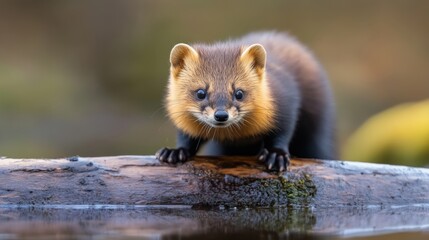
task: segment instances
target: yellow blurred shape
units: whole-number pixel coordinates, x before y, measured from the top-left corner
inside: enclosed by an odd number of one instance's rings
[[[378,114],[367,120],[350,138],[346,143],[343,149],[342,158],[348,160],[406,165],[415,166],[423,166],[429,164],[429,99],[421,102],[403,104],[393,107]]]

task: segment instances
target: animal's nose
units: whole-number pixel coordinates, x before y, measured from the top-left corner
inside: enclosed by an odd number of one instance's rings
[[[224,122],[228,120],[228,113],[226,111],[222,110],[219,110],[215,112],[214,115],[215,120],[219,122]]]

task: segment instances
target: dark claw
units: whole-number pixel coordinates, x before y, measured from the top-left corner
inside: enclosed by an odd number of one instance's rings
[[[280,172],[284,171],[286,167],[285,168],[285,164],[284,157],[282,155],[278,155],[276,159],[278,166],[279,172]]]
[[[175,164],[179,162],[183,162],[182,163],[188,160],[189,158],[189,153],[185,148],[171,149],[166,148],[162,148],[156,153],[156,157],[160,162],[164,162],[170,164]]]
[[[291,155],[287,154],[285,156],[285,161],[286,169],[290,164],[290,156]]]
[[[177,162],[176,159],[176,150],[172,150],[169,155],[167,161],[169,162],[167,163],[173,164]]]
[[[184,149],[180,149],[179,151],[178,160],[181,162],[185,162],[187,158],[186,154]]]
[[[159,150],[158,150],[155,155],[157,159],[161,160],[160,159],[160,158],[164,153],[164,152],[168,150],[167,148],[163,148]]]
[[[271,170],[281,172],[286,171],[289,164],[289,154],[285,151],[281,149],[269,149],[271,150],[264,149],[260,154],[258,157],[258,160],[264,162],[268,170]]]
[[[159,151],[159,156],[157,158],[160,160],[158,161],[165,162],[166,162],[171,151],[171,150],[167,148],[164,148]]]
[[[276,161],[276,152],[275,154],[274,152],[270,154],[267,161],[266,160],[266,165],[269,171],[270,170],[273,168],[273,167]]]
[[[258,160],[262,162],[266,162],[265,161],[269,153],[267,149],[263,149],[262,153],[259,155]]]

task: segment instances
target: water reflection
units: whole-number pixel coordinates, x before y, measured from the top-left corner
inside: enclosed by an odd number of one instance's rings
[[[352,239],[392,239],[397,235],[412,236],[413,239],[427,239],[429,235],[429,206],[421,205],[378,208],[379,207],[355,208],[295,209],[291,208],[279,209],[192,209],[188,206],[129,206],[107,205],[55,205],[35,207],[31,206],[14,206],[0,205],[0,239],[89,239],[236,239],[329,239],[346,237]]]

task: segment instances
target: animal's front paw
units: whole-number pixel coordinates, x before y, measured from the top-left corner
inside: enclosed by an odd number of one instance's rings
[[[167,148],[161,148],[156,154],[156,158],[161,162],[163,162],[171,164],[182,163],[186,161],[190,158],[190,155],[188,150],[184,148],[171,149]]]
[[[273,148],[275,149],[263,149],[262,153],[258,156],[258,160],[265,163],[266,166],[268,170],[276,171],[281,172],[286,171],[290,161],[289,153],[281,149]]]

